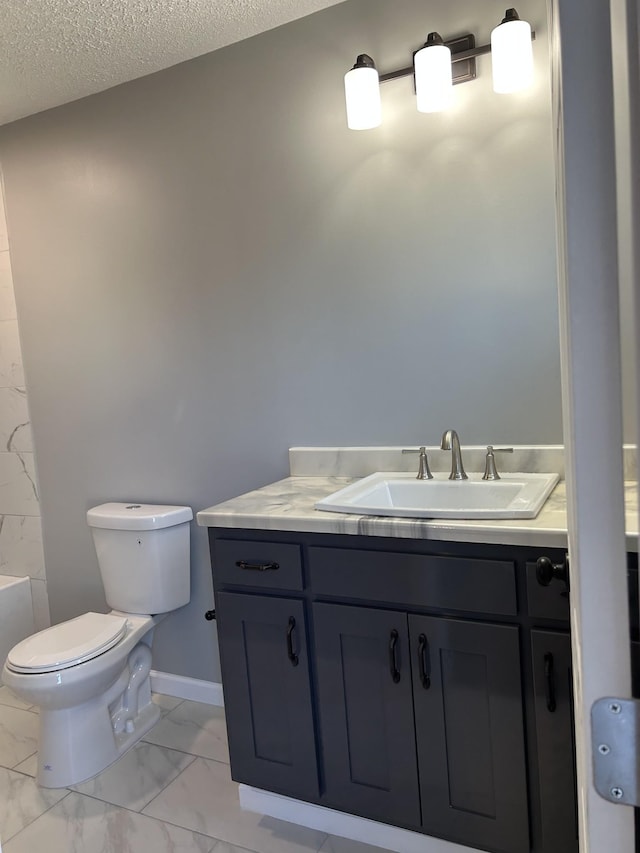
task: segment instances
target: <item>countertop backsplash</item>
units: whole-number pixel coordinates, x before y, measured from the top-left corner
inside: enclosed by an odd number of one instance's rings
[[[417,449],[415,445],[387,447],[291,447],[289,453],[291,476],[311,477],[316,476],[361,477],[380,471],[411,471],[418,466],[417,454],[402,454],[403,447]],[[513,447],[513,453],[496,453],[496,466],[499,472],[556,472],[565,480],[564,446],[560,445],[523,445]],[[463,446],[462,451],[464,467],[467,471],[484,472],[486,446]],[[435,472],[450,470],[452,453],[435,446],[427,446],[427,453],[431,470]],[[624,457],[624,481],[635,481],[637,477],[637,454],[635,445],[625,445],[623,449]],[[507,446],[496,444],[495,449]]]

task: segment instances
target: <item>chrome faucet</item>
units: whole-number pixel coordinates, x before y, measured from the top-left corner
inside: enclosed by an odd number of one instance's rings
[[[459,481],[468,479],[467,475],[464,470],[458,433],[454,430],[448,430],[443,433],[441,444],[441,450],[452,450],[452,467],[449,479]]]

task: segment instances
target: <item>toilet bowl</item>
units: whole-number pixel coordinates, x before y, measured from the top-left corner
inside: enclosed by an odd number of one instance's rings
[[[95,776],[135,744],[157,721],[161,713],[151,699],[150,678],[153,630],[169,611],[189,602],[189,522],[193,515],[190,508],[132,504],[107,504],[88,512],[89,525],[101,524],[94,533],[108,604],[121,606],[107,614],[90,612],[40,632],[18,643],[8,654],[2,672],[2,682],[25,701],[40,707],[37,782],[44,787],[67,787]],[[162,612],[136,613],[146,603],[160,606]]]

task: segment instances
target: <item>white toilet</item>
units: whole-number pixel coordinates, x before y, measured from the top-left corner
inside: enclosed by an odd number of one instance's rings
[[[190,507],[116,503],[108,503],[89,510],[86,517],[91,528],[110,614],[88,613],[42,631],[17,644],[9,653],[2,672],[2,682],[25,701],[40,707],[37,782],[44,787],[65,787],[90,779],[116,760],[148,731],[161,716],[158,707],[151,701],[150,678],[153,629],[166,614],[190,602],[190,552],[189,523],[194,515]]]

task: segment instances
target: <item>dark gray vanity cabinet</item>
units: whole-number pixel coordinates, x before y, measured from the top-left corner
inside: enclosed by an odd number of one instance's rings
[[[260,788],[273,790],[305,799],[316,799],[319,794],[314,722],[312,706],[304,603],[298,600],[230,592],[219,592],[216,597],[220,638],[220,650],[230,753],[234,778]]]
[[[415,717],[423,828],[429,833],[474,846],[478,844],[489,849],[525,853],[530,849],[529,836],[520,661],[519,630],[516,626],[485,624],[455,619],[410,615],[409,624],[412,650]]]
[[[544,853],[578,853],[578,831],[571,653],[569,591],[565,582],[556,579],[547,585],[541,584],[537,577],[536,564],[532,561],[526,564],[527,610],[531,625],[529,636],[531,671],[533,716],[535,743],[536,792],[540,811],[540,846]]]
[[[562,584],[540,587],[534,570],[539,549],[323,534],[211,529],[210,538],[218,632],[233,779],[253,786],[494,853],[577,853],[568,617],[568,600]],[[551,559],[562,560],[563,552],[544,551]]]
[[[537,579],[535,562],[528,562],[526,568],[527,608],[531,624],[530,641],[532,675],[536,781],[531,784],[539,803],[540,817],[540,841],[537,846],[546,853],[579,853],[574,718],[569,602],[570,594],[564,581],[555,580],[548,585],[541,585]],[[628,556],[628,581],[631,636],[631,672],[634,697],[640,696],[640,654],[638,614],[638,555],[631,552]],[[640,850],[640,831],[637,830],[636,849]],[[638,818],[640,811],[636,809],[636,824],[640,825]]]
[[[491,625],[364,607],[318,603],[313,606],[322,753],[327,802],[361,815],[406,826],[421,826],[425,832],[462,843],[517,853],[529,851],[529,842],[518,631],[516,626]]]
[[[535,712],[535,727],[539,760],[538,765],[543,844],[545,853],[571,853],[578,850],[578,828],[575,773],[575,759],[571,661],[571,643],[569,633],[543,630],[531,630]]]
[[[313,607],[320,731],[327,804],[379,820],[403,825],[420,826],[420,816],[408,628],[406,613],[334,604],[316,603]]]

